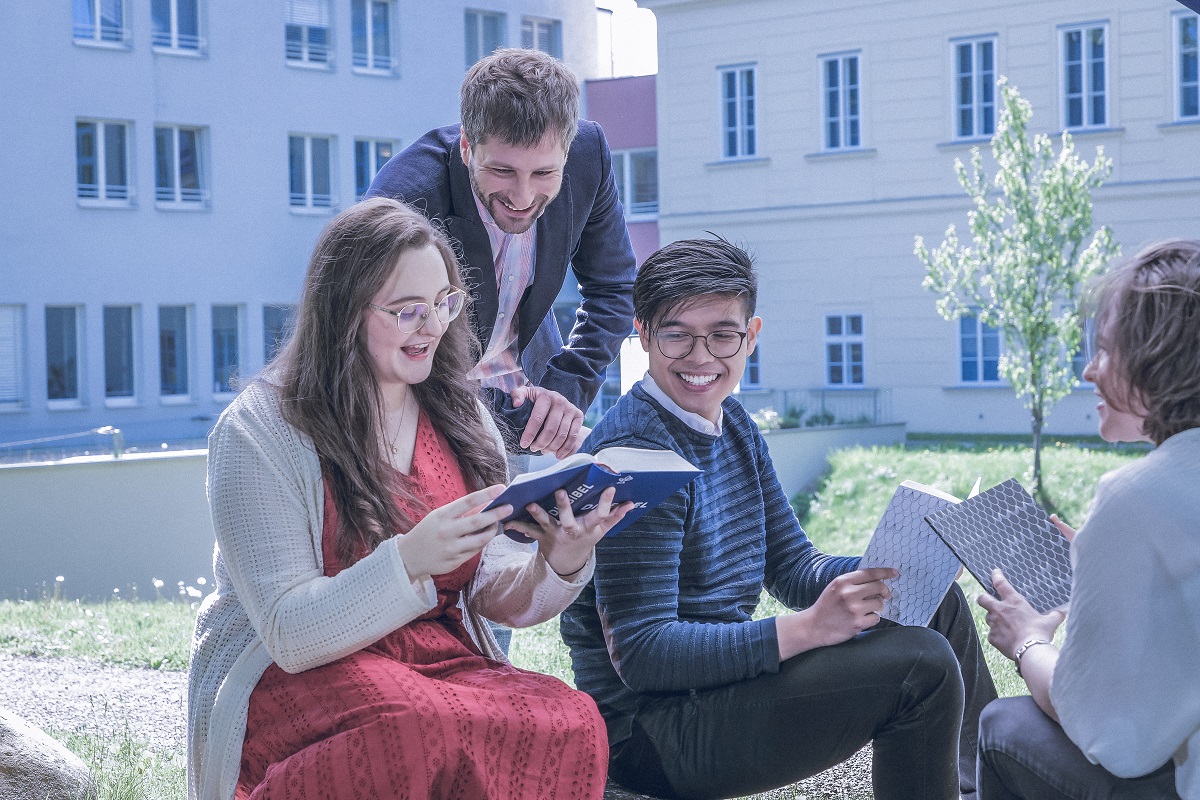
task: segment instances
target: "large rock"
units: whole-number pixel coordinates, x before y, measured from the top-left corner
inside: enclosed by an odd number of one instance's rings
[[[76,756],[41,730],[28,724],[19,717],[0,709],[0,799],[19,798],[33,800],[81,800],[88,797],[91,777],[86,765]]]

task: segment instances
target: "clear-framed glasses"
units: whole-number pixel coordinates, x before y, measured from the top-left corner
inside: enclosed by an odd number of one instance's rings
[[[747,332],[734,330],[718,330],[705,335],[694,335],[679,331],[658,332],[654,336],[659,351],[666,357],[674,359],[685,358],[691,353],[697,340],[703,341],[708,352],[715,358],[726,358],[734,356],[740,351],[747,336]]]
[[[396,311],[371,303],[367,303],[371,308],[394,316],[398,330],[402,333],[411,333],[420,329],[425,323],[431,311],[431,307],[426,303],[420,302],[407,305]],[[453,289],[434,305],[437,317],[443,323],[448,323],[458,317],[465,304],[465,293],[458,289]]]

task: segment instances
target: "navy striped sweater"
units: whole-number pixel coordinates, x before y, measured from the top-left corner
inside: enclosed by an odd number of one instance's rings
[[[714,437],[694,430],[648,395],[638,383],[604,417],[583,446],[591,453],[610,446],[672,449],[701,469],[701,475],[624,531],[599,543],[594,578],[561,617],[561,634],[571,653],[576,685],[596,699],[614,745],[628,738],[639,694],[683,692],[719,686],[779,671],[775,619],[751,620],[763,587],[791,609],[809,607],[833,578],[858,567],[858,557],[835,557],[820,553],[803,532],[778,481],[763,438],[741,404],[732,398],[724,400],[723,434]]]

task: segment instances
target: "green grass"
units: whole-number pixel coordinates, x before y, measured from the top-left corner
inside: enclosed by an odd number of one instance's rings
[[[162,753],[151,748],[144,740],[131,731],[123,730],[101,734],[88,730],[79,730],[68,733],[50,732],[64,745],[83,760],[93,775],[93,796],[88,800],[184,800],[186,796],[186,756],[182,742],[174,753]]]
[[[0,654],[43,657],[66,656],[83,658],[112,665],[186,671],[196,610],[192,604],[165,600],[150,602],[115,600],[97,603],[48,599],[39,601],[0,601]]]

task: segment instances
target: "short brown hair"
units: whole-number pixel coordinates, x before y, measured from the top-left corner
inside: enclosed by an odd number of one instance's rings
[[[1174,239],[1153,243],[1103,277],[1094,292],[1095,322],[1099,347],[1109,353],[1127,385],[1099,387],[1107,403],[1125,411],[1135,404],[1145,409],[1144,433],[1157,445],[1177,433],[1200,426],[1200,240]]]
[[[576,135],[579,117],[579,87],[576,77],[562,62],[541,51],[507,48],[498,50],[476,63],[467,74],[460,90],[460,111],[463,129],[470,145],[479,145],[492,136],[511,146],[528,147],[536,145],[548,134],[558,137],[567,151]]]
[[[665,317],[699,297],[713,295],[740,299],[748,319],[755,314],[757,295],[757,276],[751,255],[718,235],[711,239],[680,240],[667,244],[648,257],[638,271],[633,288],[634,316],[653,332]]]

